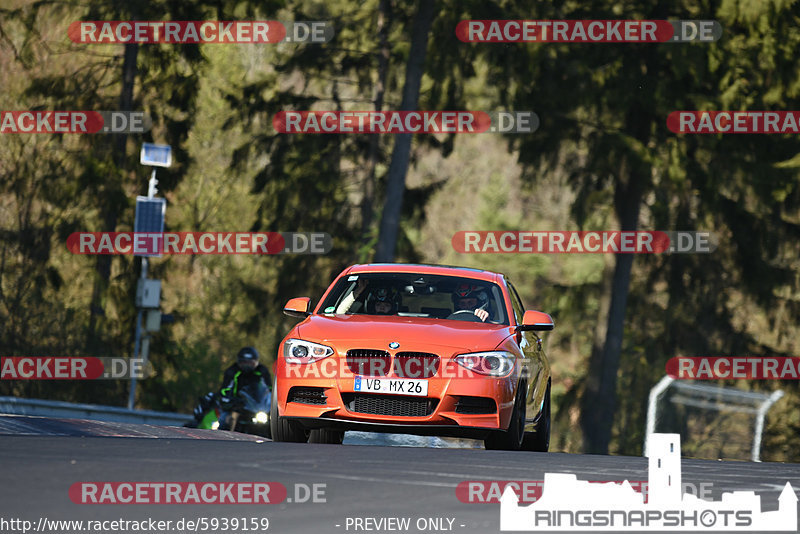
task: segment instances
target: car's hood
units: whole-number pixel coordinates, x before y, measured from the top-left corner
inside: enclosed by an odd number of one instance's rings
[[[400,343],[398,350],[424,351],[425,347],[463,351],[492,350],[511,334],[510,326],[461,321],[411,317],[390,316],[386,317],[358,315],[334,315],[328,316],[312,315],[298,327],[297,334],[303,339],[324,343],[336,344],[338,349],[361,348],[371,348],[387,350],[390,342]]]

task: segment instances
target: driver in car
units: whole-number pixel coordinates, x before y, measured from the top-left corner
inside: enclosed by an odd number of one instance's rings
[[[489,312],[485,309],[488,307],[488,298],[484,289],[467,283],[463,283],[458,285],[453,297],[456,312],[464,310],[471,311],[482,321],[485,322],[489,316]]]

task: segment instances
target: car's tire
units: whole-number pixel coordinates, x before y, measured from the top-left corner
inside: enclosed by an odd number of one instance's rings
[[[525,393],[527,388],[525,382],[519,383],[508,431],[496,431],[491,433],[484,441],[485,449],[490,450],[521,450],[523,446],[525,432],[524,431],[526,410]]]
[[[265,426],[263,436],[264,437],[268,439],[272,439],[272,426],[271,422],[272,420],[271,415],[270,413],[270,418],[268,422]]]
[[[304,443],[308,441],[309,435],[308,431],[298,423],[279,416],[278,412],[276,387],[273,387],[271,408],[270,413],[270,431],[273,441],[280,442],[291,442]]]
[[[527,432],[524,438],[523,449],[527,451],[538,452],[549,452],[551,422],[550,391],[550,383],[548,380],[548,385],[546,390],[541,414],[535,426],[535,432]]]
[[[315,429],[310,431],[308,443],[335,444],[342,444],[344,437],[344,431],[329,429]]]

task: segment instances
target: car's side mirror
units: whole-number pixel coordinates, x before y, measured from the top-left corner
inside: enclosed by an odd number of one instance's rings
[[[524,312],[522,324],[517,327],[517,331],[546,331],[553,330],[554,326],[553,320],[549,314],[543,312],[532,310],[528,310]]]
[[[306,297],[291,298],[284,307],[283,311],[285,314],[290,316],[304,318],[310,315],[309,309],[310,305],[310,298]]]

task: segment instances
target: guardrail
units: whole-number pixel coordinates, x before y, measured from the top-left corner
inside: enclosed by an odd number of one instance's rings
[[[0,413],[5,414],[38,416],[81,419],[110,422],[146,424],[161,426],[181,426],[192,419],[192,415],[175,413],[140,410],[131,410],[119,407],[24,398],[8,396],[0,396]]]

